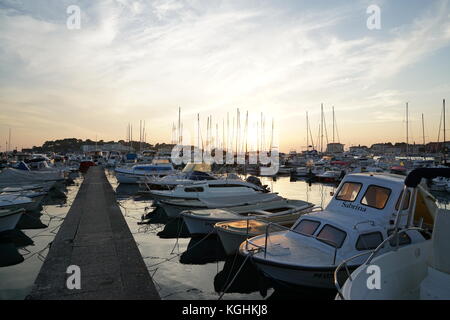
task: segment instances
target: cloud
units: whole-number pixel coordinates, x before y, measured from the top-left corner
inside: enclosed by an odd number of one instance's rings
[[[76,122],[77,130],[91,131],[96,121],[85,121],[79,113],[91,112],[91,118],[101,117],[107,126],[101,130],[112,137],[118,137],[116,126],[141,119],[151,119],[156,124],[149,134],[162,139],[169,137],[172,121],[180,104],[187,120],[194,118],[196,113],[213,114],[219,119],[237,107],[254,112],[264,111],[269,115],[287,119],[286,130],[294,128],[292,118],[311,108],[315,115],[321,102],[338,105],[343,113],[358,110],[367,114],[374,108],[399,105],[404,94],[393,88],[387,90],[380,85],[434,52],[449,45],[450,38],[447,0],[430,7],[430,11],[409,24],[379,33],[361,32],[356,36],[349,36],[349,30],[342,30],[342,25],[361,14],[361,28],[365,28],[365,3],[343,4],[319,10],[305,6],[305,10],[292,10],[275,2],[209,1],[148,1],[119,0],[115,1],[78,1],[82,14],[82,29],[75,32],[65,28],[65,2],[56,6],[37,6],[29,2],[4,1],[0,9],[0,59],[2,108],[5,103],[34,109],[33,117],[18,117],[16,124],[29,125],[31,131],[39,116],[49,113],[69,128]]]

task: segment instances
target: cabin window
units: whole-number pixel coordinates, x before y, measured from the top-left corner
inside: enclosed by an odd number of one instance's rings
[[[203,187],[188,187],[183,190],[186,192],[202,192],[204,191]]]
[[[410,195],[411,195],[409,190],[408,189],[406,197],[405,201],[406,200],[403,206],[402,210],[405,210],[409,208],[410,199]],[[399,198],[398,199],[397,204],[396,202],[395,210],[398,210],[400,205],[401,199],[402,201],[403,192],[404,191],[402,191]]]
[[[403,233],[399,234],[399,237],[398,242],[399,246],[407,245],[411,244],[411,239],[408,234],[407,235],[404,231]],[[397,246],[397,241],[395,235],[393,238],[389,240],[391,246],[393,247]],[[388,231],[388,236],[391,236],[394,230],[393,229]]]
[[[343,231],[337,228],[330,225],[325,225],[321,230],[317,236],[318,240],[337,248],[341,248],[346,237],[346,232]]]
[[[344,183],[336,197],[337,200],[348,201],[353,202],[357,197],[362,186],[362,184],[358,183],[351,182],[347,182],[345,183]]]
[[[356,245],[356,249],[359,250],[370,250],[375,249],[382,243],[383,239],[381,232],[373,232],[371,233],[363,234],[359,236]]]
[[[389,198],[391,191],[391,189],[373,185],[372,185],[367,188],[367,189],[361,201],[362,204],[371,207],[378,209],[384,209]]]
[[[293,230],[301,234],[308,235],[313,235],[316,231],[318,228],[320,224],[320,222],[306,219],[302,219]]]

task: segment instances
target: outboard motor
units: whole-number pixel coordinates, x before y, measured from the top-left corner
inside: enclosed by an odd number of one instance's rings
[[[258,177],[254,176],[249,176],[248,178],[247,176],[246,182],[251,183],[263,189],[265,193],[266,192],[270,192],[267,185],[262,185],[261,181]]]

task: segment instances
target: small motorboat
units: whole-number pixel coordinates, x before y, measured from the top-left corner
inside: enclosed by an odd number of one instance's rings
[[[337,182],[342,179],[342,178],[345,174],[345,171],[339,170],[328,170],[324,172],[317,175],[316,174],[316,179],[321,182],[325,182],[332,183]]]
[[[282,217],[286,215],[295,214],[300,212],[305,213],[311,211],[314,205],[311,203],[299,200],[290,200],[282,199],[280,200],[254,204],[252,205],[239,206],[224,208],[197,210],[187,210],[182,212],[181,215],[191,235],[202,234],[215,233],[214,225],[219,222],[231,221],[241,219],[248,219],[278,217]]]
[[[27,197],[19,196],[12,194],[2,194],[4,195],[0,195],[0,210],[5,209],[11,210],[24,209],[27,211],[34,211],[40,208],[41,205],[40,202],[34,201],[31,199]]]
[[[9,210],[1,209],[0,212],[0,232],[8,231],[11,230],[15,228],[22,215],[25,211],[24,209],[13,209]]]
[[[252,194],[244,194],[238,195],[234,194],[232,195],[223,194],[213,197],[194,199],[189,200],[185,199],[179,199],[161,200],[157,203],[163,208],[169,218],[177,218],[181,217],[181,212],[188,210],[191,211],[205,209],[212,209],[232,207],[251,205],[273,201],[278,201],[284,199],[275,193],[256,193]]]
[[[221,179],[202,181],[194,181],[186,185],[178,185],[171,190],[152,190],[148,193],[154,200],[172,200],[176,199],[193,200],[213,198],[217,197],[226,196],[233,197],[231,196],[253,195],[257,193],[262,193],[267,192],[266,188],[258,184],[237,178],[233,178],[231,179]]]
[[[369,252],[376,248],[398,228],[406,226],[412,218],[407,213],[414,210],[416,222],[429,225],[433,220],[437,208],[434,198],[420,186],[413,190],[404,188],[405,179],[397,175],[378,173],[348,174],[341,183],[327,207],[323,210],[302,215],[290,229],[257,236],[249,239],[240,246],[240,253],[246,256],[250,255],[253,263],[276,285],[281,284],[286,287],[308,287],[334,290],[333,276],[335,268],[343,261],[358,254]],[[402,246],[426,241],[424,235],[416,230],[408,230],[400,240]],[[347,268],[354,270],[365,261],[365,257],[359,256]],[[387,244],[379,250],[386,253],[395,247]]]
[[[144,178],[149,177],[154,177],[158,178],[176,173],[177,172],[174,168],[172,164],[168,162],[155,161],[150,164],[137,164],[130,167],[117,167],[115,170],[115,174],[117,179],[119,183],[126,184],[139,184]]]
[[[270,231],[279,231],[286,228],[290,228],[298,219],[301,215],[313,211],[312,203],[310,207],[304,208],[302,204],[297,210],[288,210],[288,208],[283,212],[283,208],[277,209],[272,209],[264,210],[270,212],[276,211],[280,214],[268,214],[264,216],[250,216],[240,220],[225,221],[216,223],[214,227],[221,241],[227,255],[231,255],[237,252],[241,244],[247,239],[264,233]],[[284,202],[294,204],[295,200],[283,200]],[[277,225],[283,228],[277,229]]]
[[[421,242],[398,248],[380,255],[377,255],[381,247],[389,241],[394,243],[410,230],[419,229],[410,223],[403,229],[396,232],[377,247],[366,261],[352,273],[341,288],[336,275],[350,263],[355,257],[348,259],[339,265],[335,272],[335,282],[338,293],[335,299],[356,300],[411,300],[450,300],[450,215],[450,211],[445,209],[439,209],[436,214],[431,239]],[[430,169],[417,169],[414,177],[406,181],[405,185],[410,188],[415,188],[423,177],[429,178],[435,175],[443,175],[450,178],[450,169],[431,169],[440,171],[425,171]],[[379,284],[377,288],[374,275],[373,266],[377,266],[378,270],[381,271]],[[374,284],[370,289],[367,283]]]
[[[146,190],[140,192],[141,195],[145,195],[150,194],[150,190],[170,190],[174,189],[178,185],[186,185],[191,184],[195,182],[201,181],[216,180],[220,178],[211,173],[211,165],[204,163],[189,163],[183,168],[182,172],[169,175],[162,177],[146,176],[141,179],[142,184],[146,186]]]

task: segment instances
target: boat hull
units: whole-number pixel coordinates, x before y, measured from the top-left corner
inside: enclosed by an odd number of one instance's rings
[[[169,218],[182,218],[181,212],[187,210],[192,210],[205,209],[205,208],[189,206],[177,205],[170,203],[171,204],[164,202],[158,202],[158,204],[164,211]]]
[[[321,267],[309,267],[293,266],[275,263],[265,260],[257,258],[252,258],[253,262],[256,266],[264,275],[275,283],[281,284],[292,289],[309,287],[318,289],[333,290],[335,289],[334,280],[334,272],[337,266]],[[340,281],[345,281],[347,277],[344,273],[341,273],[339,277]],[[349,266],[350,272],[354,270],[359,266]]]
[[[195,217],[191,215],[181,214],[186,225],[191,235],[202,235],[212,233],[216,233],[216,229],[214,227],[215,224],[221,220],[219,220],[207,219]]]
[[[240,245],[249,237],[251,237],[255,235],[250,235],[248,236],[243,234],[237,233],[228,232],[222,228],[218,227],[219,228],[215,228],[218,235],[222,243],[224,249],[227,255],[231,255],[235,254],[238,250]]]
[[[23,211],[18,211],[20,212],[12,212],[11,214],[3,215],[5,216],[0,216],[0,232],[8,231],[13,229],[15,228],[23,213]]]

